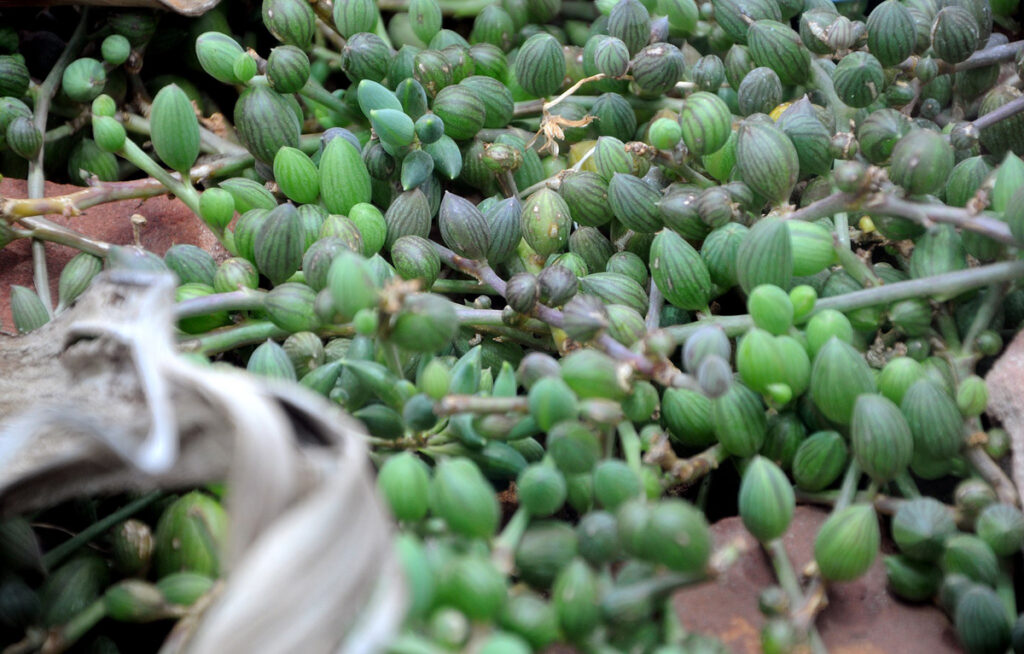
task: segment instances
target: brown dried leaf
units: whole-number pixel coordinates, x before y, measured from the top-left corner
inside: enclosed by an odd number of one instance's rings
[[[590,124],[597,116],[587,115],[580,119],[570,119],[551,113],[545,108],[542,113],[541,128],[526,146],[530,147],[542,134],[545,140],[543,145],[539,148],[539,152],[551,152],[553,156],[558,156],[559,148],[556,141],[565,139],[563,127],[582,127]]]
[[[203,127],[217,135],[226,138],[230,137],[232,133],[231,125],[221,112],[214,112],[209,117],[199,116],[199,120]]]

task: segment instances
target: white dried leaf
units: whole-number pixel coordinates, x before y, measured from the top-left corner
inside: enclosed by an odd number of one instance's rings
[[[181,621],[165,643],[164,652],[240,654],[254,652],[371,652],[383,648],[403,620],[408,595],[393,548],[392,523],[375,492],[361,427],[335,406],[298,386],[267,383],[242,372],[226,372],[193,366],[175,355],[172,330],[173,282],[169,277],[135,271],[102,274],[75,306],[39,330],[17,339],[0,339],[0,366],[11,373],[0,377],[0,512],[12,513],[45,506],[73,496],[152,488],[180,488],[227,477],[231,527],[225,563],[227,578],[202,611]]]

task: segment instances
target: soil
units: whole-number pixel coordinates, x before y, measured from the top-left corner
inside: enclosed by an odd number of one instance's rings
[[[880,556],[866,575],[855,582],[830,585],[828,594],[829,604],[819,616],[816,623],[830,654],[958,654],[963,651],[958,644],[953,626],[938,607],[926,604],[910,604],[897,600],[887,591],[884,567]],[[764,619],[757,606],[760,589],[777,583],[768,557],[747,532],[738,517],[724,519],[713,525],[712,530],[718,546],[741,539],[748,546],[741,557],[716,583],[701,585],[679,592],[675,598],[675,605],[683,625],[689,630],[717,635],[736,654],[757,654],[761,652],[759,638]],[[798,573],[813,559],[813,544],[816,533],[828,514],[819,508],[799,506],[783,542]],[[883,553],[893,552],[892,543],[883,543]]]

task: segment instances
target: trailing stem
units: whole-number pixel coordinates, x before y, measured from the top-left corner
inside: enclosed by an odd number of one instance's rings
[[[1009,261],[885,285],[817,300],[814,310],[810,315],[828,309],[844,312],[919,297],[942,296],[954,296],[970,290],[995,283],[1015,280],[1024,277],[1024,261]],[[754,325],[748,314],[731,316],[715,316],[689,323],[664,328],[677,343],[682,343],[697,329],[706,324],[720,325],[730,336],[740,335]]]
[[[84,8],[78,24],[60,56],[39,88],[36,95],[33,119],[36,128],[41,134],[46,132],[47,120],[51,101],[61,81],[65,68],[82,48],[86,34],[86,23],[88,16],[88,8]],[[43,241],[34,238],[32,245],[34,285],[39,298],[52,318],[53,312],[53,304],[50,291],[45,248]],[[35,157],[29,161],[29,168],[27,178],[27,190],[30,198],[42,198],[45,194],[45,179],[44,164],[45,148],[40,148]]]

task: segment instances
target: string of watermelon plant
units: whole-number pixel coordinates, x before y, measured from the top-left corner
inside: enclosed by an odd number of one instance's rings
[[[350,111],[349,107],[339,98],[327,90],[314,77],[309,77],[305,84],[297,91],[298,94],[309,100],[325,107],[343,116],[348,115]],[[257,72],[261,75],[267,75],[268,61],[252,49],[248,49],[247,53],[256,63]]]
[[[504,341],[549,352],[557,352],[557,347],[551,339],[547,330],[542,327],[536,327],[530,331],[525,331],[521,328],[504,325],[490,324],[469,317],[462,312],[462,307],[455,306],[455,310],[458,317],[460,327],[473,328],[477,333],[500,337]]]
[[[985,298],[974,317],[963,340],[952,338],[949,329],[945,329],[948,341],[944,342],[943,355],[948,359],[958,387],[972,374],[975,362],[981,357],[977,349],[977,339],[983,329],[991,322],[1009,287],[1009,282],[1001,282],[988,287]],[[1001,502],[1016,506],[1020,504],[1020,494],[1014,483],[986,450],[987,436],[977,416],[971,416],[965,420],[964,455],[967,462],[976,473],[990,485]],[[946,319],[942,324],[950,323]]]
[[[446,278],[439,278],[430,287],[431,292],[442,294],[469,295],[497,295],[496,291],[488,286],[476,280],[469,280]]]
[[[200,125],[200,138],[201,152],[208,154],[215,154],[231,156],[242,156],[250,154],[244,147]],[[128,112],[120,112],[115,115],[127,131],[146,136],[152,136],[150,120],[137,114]]]
[[[1008,281],[1024,276],[1024,262],[1002,262],[972,269],[890,284],[818,300],[812,314],[828,309],[848,311],[925,295],[957,294],[995,282]],[[207,353],[222,352],[237,346],[261,342],[267,338],[284,334],[270,322],[250,322],[187,341],[183,346],[191,350]],[[696,384],[680,371],[660,372],[651,361],[625,348],[608,336],[599,340],[608,353],[635,366],[640,373],[651,376],[670,374],[673,383],[682,388],[697,388]],[[258,293],[240,292],[236,294],[215,295],[191,300],[179,309],[183,317],[234,307],[236,302],[255,309],[262,296]],[[707,324],[719,325],[730,335],[742,334],[754,324],[749,315],[703,317],[695,323],[667,327],[664,331],[678,343],[683,343],[698,327]],[[501,294],[505,293],[505,284],[489,266],[459,256],[440,245],[434,244],[442,258],[454,268],[478,278]],[[561,312],[538,304],[536,310],[538,319],[555,326],[561,325]],[[500,311],[489,314],[500,321]],[[476,313],[469,319],[478,318],[480,314]]]
[[[832,450],[833,468],[796,462],[787,450],[823,440],[810,431],[853,424],[831,414],[830,397],[898,396],[879,381],[892,360],[906,362],[925,385],[949,377],[946,423],[974,432],[981,425],[958,397],[975,362],[1002,349],[996,307],[1021,274],[1007,229],[975,217],[994,167],[978,127],[958,125],[947,139],[937,128],[975,106],[959,81],[943,102],[926,90],[926,64],[908,75],[893,70],[915,50],[911,20],[896,43],[853,43],[852,18],[832,16],[837,39],[807,39],[767,14],[728,24],[725,5],[689,17],[637,2],[566,4],[548,22],[535,14],[550,7],[493,6],[474,17],[468,45],[463,24],[444,31],[435,0],[402,2],[410,15],[387,26],[371,0],[268,0],[264,23],[282,44],[262,61],[226,32],[202,35],[197,55],[204,70],[239,94],[235,115],[238,136],[260,161],[208,195],[227,207],[210,228],[232,239],[233,262],[178,245],[162,261],[180,277],[182,350],[209,354],[230,351],[217,365],[246,361],[252,374],[295,378],[365,421],[381,486],[408,540],[430,547],[463,536],[494,545],[492,566],[482,548],[456,561],[518,576],[514,586],[497,574],[493,607],[486,615],[456,600],[410,618],[409,629],[429,633],[453,614],[479,626],[450,640],[465,650],[499,627],[532,639],[531,630],[502,623],[499,601],[518,602],[522,588],[544,595],[534,603],[559,613],[550,641],[625,649],[627,595],[643,600],[649,627],[669,578],[639,586],[608,563],[637,561],[692,574],[705,567],[706,550],[689,569],[679,534],[700,542],[721,484],[710,474],[727,459],[776,472],[756,496],[804,485],[809,474],[832,475],[817,488],[835,487],[852,452]],[[811,633],[829,582],[870,524],[863,509],[883,503],[879,488],[911,498],[920,495],[908,471],[881,478],[865,463],[871,486],[858,494],[855,468],[841,490],[825,498],[862,530],[832,525],[821,532],[833,545],[803,588],[789,561],[773,556],[791,605],[770,620]],[[997,263],[948,275],[935,272],[974,264],[953,246],[922,273],[908,262],[909,241],[875,239],[863,214],[876,216],[878,233],[889,239],[881,215],[968,237],[994,235]],[[530,579],[530,548],[551,524],[579,542],[557,566],[559,579]],[[963,209],[927,202],[952,174],[919,167],[919,162],[967,159],[974,196]],[[783,48],[809,62],[803,79],[753,107],[748,63],[787,78],[790,62],[773,51]],[[596,517],[614,534],[634,523],[642,539],[602,560],[578,561],[596,541],[584,528]],[[971,433],[948,455],[955,478],[979,473],[1006,500],[981,451],[982,436]],[[703,36],[720,32],[738,45],[726,67],[725,38],[684,69],[680,47],[643,41],[651,31],[674,43],[682,32]],[[566,619],[566,580],[578,573],[602,604],[584,607],[591,622],[577,634]],[[596,65],[621,81],[594,86],[564,55],[587,53],[583,43],[614,48],[617,60]],[[308,79],[334,69],[348,77],[344,116],[335,90],[332,111],[300,91]],[[159,136],[187,131],[195,118],[184,100],[166,130],[112,112],[92,126],[97,143],[112,120]],[[216,148],[199,128],[194,155],[153,142],[153,160],[190,178],[194,157]],[[887,141],[927,139],[899,164],[859,134],[868,119]],[[319,119],[337,142],[295,152],[297,134]],[[791,520],[787,501],[760,505],[778,518],[771,538],[754,534],[772,550]],[[768,310],[721,317],[760,289],[775,294]],[[699,439],[671,411],[680,408],[713,413]],[[483,191],[455,220],[442,203],[466,187]],[[609,13],[599,35],[558,19]],[[832,314],[824,339],[812,338],[811,320],[832,307],[856,314]],[[814,196],[830,183],[845,191],[790,213],[788,203]],[[142,115],[149,101],[136,66],[127,72]],[[861,156],[903,178],[901,191],[858,161]],[[855,444],[853,459],[902,459],[907,447],[876,455]],[[566,435],[573,436],[589,463],[566,460]],[[845,354],[818,367],[820,340],[835,339],[829,350]],[[611,98],[620,117],[585,124]],[[801,100],[786,96],[789,88],[814,86],[817,75],[822,89]],[[859,247],[886,253],[893,266],[873,266]],[[277,80],[270,70],[275,53],[294,55]],[[714,366],[700,367],[698,345],[712,343]],[[658,638],[684,647],[684,636],[662,625]],[[668,361],[675,344],[690,345],[679,369]],[[693,336],[708,325],[722,326],[714,341]],[[433,500],[448,483],[454,510]],[[844,374],[856,368],[864,383],[846,388]],[[479,521],[462,520],[467,505],[481,505]],[[512,497],[518,510],[495,539]],[[982,296],[946,298],[962,289],[984,289]],[[103,197],[83,195],[70,202],[71,210]],[[868,288],[841,295],[849,277]],[[830,228],[793,221],[832,217]],[[805,401],[828,416],[828,423],[803,410]],[[1000,174],[1011,177],[1020,160],[1006,160]],[[851,112],[861,125],[832,124]],[[573,181],[586,187],[583,202],[573,196]],[[891,1],[874,14],[907,9]],[[75,138],[80,124],[52,134]],[[572,147],[567,158],[537,156]],[[464,468],[455,481],[446,469],[452,463]],[[913,307],[884,309],[896,297]],[[950,42],[932,35],[937,52]],[[908,456],[902,468],[920,472]]]
[[[665,472],[671,476],[673,485],[682,488],[686,488],[703,479],[713,471],[730,456],[721,444],[717,443],[694,455],[687,457],[679,457],[672,448],[668,435],[660,431],[653,439],[644,455],[644,462],[659,466]]]
[[[840,495],[840,490],[818,491],[809,491],[796,488],[795,493],[798,502],[826,507],[834,507]],[[899,497],[877,493],[871,503],[881,515],[894,515],[900,507],[904,505],[908,500],[907,498]],[[867,492],[858,492],[854,497],[855,502],[868,502]],[[955,509],[947,505],[950,512]]]
[[[976,342],[980,334],[987,329],[1011,287],[1010,281],[994,283],[987,288],[984,300],[979,308],[962,340],[957,352],[953,352],[953,363],[960,365],[955,365],[954,370],[962,377],[970,373],[977,357],[976,348]]]
[[[0,197],[0,219],[9,222],[22,221],[33,216],[56,214],[67,216],[76,216],[86,209],[99,205],[127,199],[142,199],[164,195],[170,192],[164,182],[154,177],[146,177],[134,180],[111,182],[96,181],[89,187],[66,194],[35,198],[18,198]],[[193,183],[231,174],[252,164],[254,157],[250,154],[219,157],[212,161],[199,163],[190,169],[189,176]],[[319,136],[315,135],[305,140],[305,147],[315,149],[319,141]],[[175,178],[177,173],[169,173],[170,178]],[[61,228],[54,224],[50,226]]]
[[[61,544],[47,551],[43,556],[43,563],[47,569],[53,569],[82,547],[109,531],[112,527],[137,514],[164,496],[163,491],[153,491],[138,498],[93,523]]]
[[[813,622],[814,611],[808,611],[809,599],[815,592],[813,586],[808,593],[801,587],[792,563],[782,539],[776,538],[763,546],[770,558],[778,582],[789,598],[790,606],[795,608],[790,619],[796,629],[807,634],[811,651],[815,654],[826,654],[827,650],[819,632]]]
[[[1010,281],[994,283],[988,287],[985,298],[974,317],[964,338],[957,343],[956,349],[949,349],[949,343],[945,352],[950,361],[951,368],[958,377],[958,385],[969,375],[973,373],[974,365],[980,357],[977,347],[978,336],[990,325],[1010,286]],[[1019,505],[1020,501],[1019,491],[1003,470],[995,462],[984,448],[987,437],[978,418],[974,416],[967,419],[965,425],[968,434],[965,438],[965,458],[978,474],[990,484],[1001,501],[1014,505]]]
[[[948,224],[977,233],[1002,243],[1019,245],[1006,223],[964,208],[952,207],[939,203],[910,200],[893,195],[890,188],[873,192],[853,192],[837,191],[783,216],[791,220],[813,221],[843,212],[865,212],[883,215],[891,215],[909,219],[926,226],[936,223]],[[869,170],[868,176],[877,175]]]
[[[257,311],[264,308],[268,292],[260,289],[242,288],[236,291],[191,298],[175,304],[175,319],[180,320],[221,311]]]
[[[178,198],[196,215],[200,215],[199,204],[199,196],[188,177],[174,176],[160,165],[141,148],[129,139],[125,139],[122,147],[118,149],[116,153],[155,179]]]
[[[43,145],[56,143],[61,139],[72,135],[88,123],[88,115],[83,112],[79,117],[71,120],[63,124],[48,130],[43,136]]]
[[[948,74],[981,68],[1007,61],[1013,60],[1024,47],[1024,41],[1015,41],[1013,42],[991,46],[974,52],[970,57],[963,61],[955,64],[951,64],[942,60],[938,60],[938,73],[943,74]],[[896,66],[901,70],[913,72],[920,60],[918,56],[913,56]]]
[[[994,125],[1023,111],[1024,111],[1024,96],[1009,101],[990,112],[979,117],[970,123],[972,127],[979,131]]]
[[[824,651],[823,642],[814,625],[817,616],[827,605],[826,587],[827,583],[820,564],[813,566],[802,590],[798,584],[794,585],[792,566],[784,546],[777,538],[770,547],[777,578],[795,603],[791,614],[794,626],[808,635],[815,651]],[[858,485],[862,472],[857,460],[849,462],[840,487],[836,492],[830,515],[819,534],[823,533],[832,518],[836,519],[840,529],[844,526],[839,520],[843,520],[847,509],[855,502],[872,506],[877,493],[874,483],[862,494],[858,495]],[[869,519],[864,523],[867,532],[873,529],[877,535],[877,519],[872,511]],[[850,557],[863,556],[866,552],[851,552]],[[874,559],[875,546],[867,563]],[[863,567],[861,561],[853,564]]]
[[[623,345],[606,333],[600,333],[594,341],[600,348],[617,360],[628,365],[638,373],[667,386],[696,390],[700,388],[693,378],[680,370],[664,357],[654,360],[636,353]],[[506,298],[506,283],[485,263],[460,256],[451,250],[437,243],[431,243],[444,263],[479,280],[494,289],[502,296]],[[562,312],[538,302],[533,307],[533,316],[554,327],[563,327],[564,319]]]
[[[678,112],[685,104],[685,99],[664,96],[654,99],[640,98],[631,95],[624,98],[633,109],[654,112],[664,109]],[[517,101],[514,105],[514,117],[519,118],[525,118],[541,114],[547,99]],[[600,100],[600,96],[584,95],[573,95],[573,102],[584,108],[590,108]]]
[[[1000,501],[1013,505],[1020,505],[1020,494],[1015,485],[1001,468],[985,450],[982,443],[971,443],[968,438],[968,446],[964,449],[965,457],[975,471],[992,486]]]
[[[440,0],[436,3],[443,14],[455,17],[474,16],[488,6],[495,4],[496,0]],[[382,11],[409,11],[411,4],[410,0],[378,0],[377,4]]]
[[[469,395],[447,395],[435,405],[435,414],[443,416],[469,412],[478,414],[515,412],[520,413],[527,413],[529,409],[527,397],[518,396],[510,397],[485,397]]]
[[[41,216],[57,214],[69,217],[79,216],[86,209],[103,204],[129,199],[146,199],[168,193],[167,185],[155,178],[150,177],[124,182],[96,182],[90,187],[66,194],[46,197],[10,198],[0,196],[0,219],[10,224],[21,223],[30,229],[9,228],[9,238],[25,238],[65,245],[96,256],[105,257],[111,249],[111,244],[87,236],[69,227],[60,225]],[[196,182],[222,175],[227,175],[252,164],[252,154],[221,157],[213,161],[196,165],[190,171],[190,178]]]
[[[700,188],[705,189],[717,186],[717,183],[693,169],[687,162],[683,153],[670,153],[660,150],[656,150],[652,157],[652,163],[663,166],[670,170],[677,172],[684,179]]]
[[[942,223],[951,225],[980,234],[998,242],[1014,245],[1019,245],[1006,224],[998,220],[985,216],[976,214],[966,209],[961,209],[936,203],[914,202],[888,194],[879,193],[862,206],[867,210],[881,214],[895,215],[913,220],[927,227],[933,223]]]
[[[840,212],[836,217],[836,229],[833,235],[833,249],[842,268],[863,287],[873,287],[881,284],[881,279],[871,266],[860,256],[851,250],[848,236],[844,239],[842,234],[848,234],[848,229],[845,212]]]
[[[77,232],[52,222],[29,218],[29,221],[37,225],[29,229],[7,228],[5,235],[13,238],[27,238],[69,246],[77,250],[100,257],[105,257],[113,246],[109,243],[88,237]]]
[[[521,199],[527,198],[535,192],[543,188],[548,188],[554,190],[558,190],[563,179],[569,174],[580,171],[583,166],[594,154],[596,148],[592,147],[584,154],[569,168],[519,191],[518,196]]]
[[[460,321],[465,324],[480,327],[500,327],[513,328],[532,335],[546,335],[549,331],[549,327],[537,319],[525,319],[517,322],[513,325],[509,325],[506,321],[506,315],[502,310],[473,308],[453,303],[453,307]]]
[[[37,90],[33,118],[36,130],[41,133],[45,132],[50,104],[60,84],[64,71],[83,46],[85,41],[88,15],[88,8],[84,8],[82,12],[79,22],[61,54]],[[50,293],[45,246],[43,240],[33,239],[32,246],[34,287],[48,314],[52,317],[53,305]],[[44,148],[40,147],[34,158],[30,160],[27,178],[27,193],[30,198],[41,198],[45,195]],[[52,224],[45,219],[33,216],[26,216],[21,219],[23,224],[32,229],[42,227],[52,228]]]
[[[0,217],[9,222],[15,222],[35,215],[57,214],[67,216],[75,216],[93,206],[126,199],[142,199],[167,194],[167,189],[160,181],[152,178],[122,182],[102,182],[90,187],[64,195],[41,198],[0,198]]]
[[[665,298],[661,291],[656,284],[651,284],[649,295],[649,303],[648,310],[645,316],[645,325],[648,332],[656,330],[660,327],[660,317]]]
[[[246,319],[229,327],[225,327],[197,336],[184,335],[178,345],[183,351],[211,355],[227,352],[236,348],[265,342],[269,339],[282,339],[290,333],[268,320]],[[547,335],[547,327],[536,321],[531,321],[518,328],[507,327],[502,320],[501,311],[472,309],[456,305],[454,309],[461,325],[504,338],[530,347],[553,350],[548,341],[536,337]],[[249,289],[240,291],[188,299],[176,304],[175,315],[177,319],[206,315],[222,311],[235,310],[256,311],[264,306],[266,292]],[[351,337],[356,331],[351,323],[326,326],[319,331],[324,337]]]
[[[825,95],[829,108],[834,114],[837,128],[841,131],[853,122],[855,110],[844,103],[837,93],[829,71],[825,69],[821,60],[815,58],[811,63],[810,71],[813,85]]]
[[[813,311],[808,318],[816,313],[829,309],[845,312],[867,307],[892,303],[911,298],[937,296],[953,296],[994,283],[1016,280],[1024,276],[1024,262],[1014,261],[1005,261],[953,272],[893,283],[831,297],[821,298],[816,301]],[[713,324],[722,327],[726,333],[733,336],[743,333],[754,324],[748,313],[730,316],[712,316],[702,317],[695,323],[665,327],[664,331],[678,343],[682,343],[702,325]]]
[[[184,352],[191,352],[209,356],[229,351],[242,346],[264,343],[269,339],[282,339],[290,333],[268,320],[255,320],[249,319],[240,322],[233,326],[212,331],[195,338],[185,340],[179,343],[179,348]],[[338,331],[339,335],[352,335],[355,331],[349,327]]]
[[[127,181],[107,182],[95,180],[86,188],[66,194],[32,198],[13,198],[0,196],[0,219],[9,222],[32,220],[25,225],[32,226],[46,225],[51,233],[65,228],[48,221],[42,223],[31,217],[52,214],[76,216],[86,209],[102,204],[128,199],[142,199],[164,195],[172,191],[160,180],[153,176]],[[233,174],[253,164],[254,156],[247,151],[243,153],[221,156],[209,161],[198,162],[189,170],[189,178],[193,184]],[[314,133],[301,136],[298,148],[306,153],[313,152],[320,146],[321,134]],[[168,173],[171,179],[180,179],[179,173]]]

